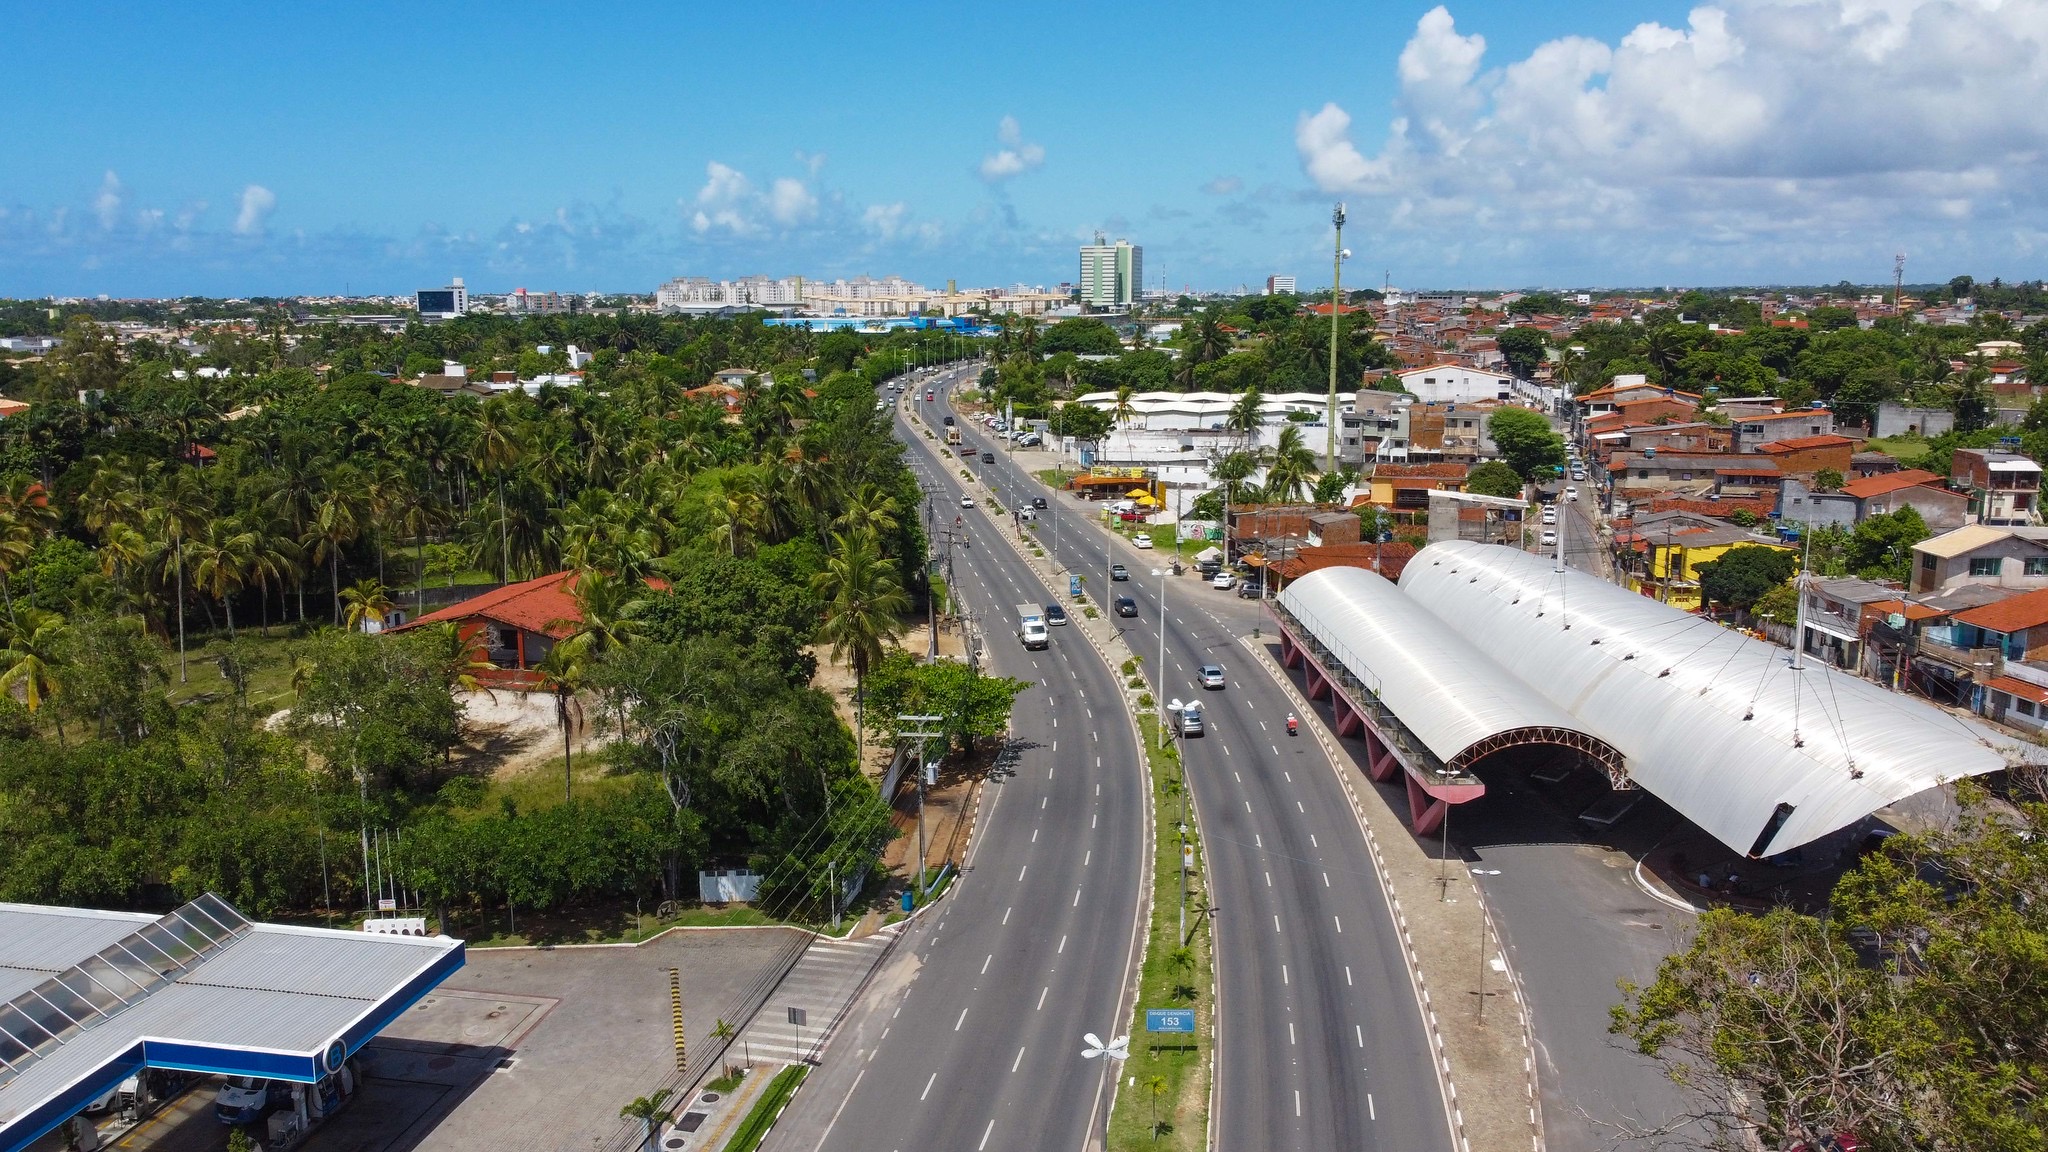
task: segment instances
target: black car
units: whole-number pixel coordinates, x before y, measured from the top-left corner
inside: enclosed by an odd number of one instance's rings
[[[1059,604],[1046,604],[1045,609],[1045,622],[1047,626],[1062,626],[1068,623],[1067,615]]]
[[[948,415],[943,417],[942,424],[945,426],[953,426],[955,423],[955,419],[953,415]]]
[[[1201,576],[1205,578],[1211,578],[1221,571],[1222,566],[1219,560],[1205,560],[1198,563],[1197,568]]]
[[[1045,497],[1032,497],[1031,506],[1035,509],[1045,509],[1049,506]]]
[[[1114,609],[1117,615],[1123,617],[1136,617],[1138,613],[1136,602],[1130,595],[1120,595],[1114,599]]]
[[[990,451],[983,451],[980,455],[981,462],[985,464],[993,464],[995,461],[994,453]]]

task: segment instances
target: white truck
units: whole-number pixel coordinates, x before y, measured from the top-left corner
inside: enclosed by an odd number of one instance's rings
[[[1018,618],[1017,635],[1025,648],[1034,650],[1048,648],[1049,636],[1042,606],[1032,604],[1019,604],[1015,608]]]

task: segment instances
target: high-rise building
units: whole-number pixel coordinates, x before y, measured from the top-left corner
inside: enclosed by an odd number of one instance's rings
[[[1143,290],[1142,248],[1120,238],[1113,244],[1107,244],[1102,233],[1097,233],[1094,244],[1081,246],[1079,288],[1081,301],[1086,305],[1107,308],[1128,307],[1138,300]]]
[[[1267,278],[1265,288],[1265,295],[1293,294],[1296,292],[1296,278],[1292,276],[1273,275]]]
[[[419,290],[416,294],[416,310],[422,318],[452,319],[466,314],[469,309],[468,295],[462,278],[457,277],[445,288],[434,290]]]

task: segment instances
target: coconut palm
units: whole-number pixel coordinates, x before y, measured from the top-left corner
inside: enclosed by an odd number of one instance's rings
[[[431,645],[431,652],[440,659],[447,670],[448,682],[451,689],[472,693],[489,691],[478,674],[496,670],[497,666],[482,658],[476,641],[463,637],[460,627],[452,622],[441,622],[424,627],[421,631]]]
[[[150,534],[164,542],[162,557],[169,563],[174,575],[180,682],[188,682],[184,620],[184,588],[187,540],[204,526],[209,513],[201,480],[195,469],[179,467],[156,479],[150,511]]]
[[[59,651],[70,635],[70,627],[60,613],[25,607],[0,630],[0,692],[18,696],[33,717],[49,699],[61,694],[63,687]],[[58,737],[61,745],[64,736],[59,724]]]
[[[643,1138],[641,1144],[642,1149],[653,1142],[655,1126],[669,1117],[666,1102],[672,1094],[672,1090],[664,1088],[656,1091],[652,1096],[638,1097],[620,1110],[620,1117],[640,1120],[643,1124]]]
[[[582,681],[585,666],[580,654],[571,646],[557,643],[531,668],[539,677],[542,690],[553,694],[557,719],[564,741],[565,775],[565,803],[573,798],[573,771],[571,741],[573,721],[581,719],[581,708],[576,699],[576,692]]]
[[[394,605],[386,587],[374,577],[364,577],[340,592],[339,598],[343,605],[343,626],[352,631],[360,630],[367,619],[381,627]]]
[[[863,691],[867,671],[883,657],[883,643],[897,639],[901,633],[900,617],[910,609],[910,601],[892,567],[883,557],[871,532],[857,530],[834,534],[835,550],[823,570],[813,576],[813,586],[824,602],[825,618],[818,637],[830,645],[833,659],[848,661],[856,677],[856,721],[860,739],[864,739]]]
[[[315,564],[325,563],[329,569],[334,621],[339,626],[342,616],[341,590],[338,577],[338,566],[343,547],[359,538],[366,511],[356,483],[357,475],[353,469],[345,466],[335,470],[317,499],[308,532],[302,543],[309,548],[309,559]]]
[[[222,604],[230,638],[235,634],[231,597],[246,586],[255,563],[258,537],[234,519],[222,517],[209,521],[199,536],[188,547],[194,583],[199,590]]]
[[[1238,451],[1226,455],[1215,466],[1211,473],[1224,485],[1223,507],[1224,511],[1224,526],[1223,537],[1227,551],[1229,538],[1230,508],[1238,486],[1248,479],[1258,466],[1257,456],[1249,451]]]
[[[1282,502],[1300,499],[1301,493],[1312,485],[1316,469],[1316,455],[1306,444],[1299,425],[1290,423],[1281,430],[1278,442],[1269,461],[1265,486],[1269,497],[1277,496]]]
[[[51,507],[47,490],[42,485],[16,475],[0,493],[0,596],[4,596],[7,611],[11,620],[14,613],[9,577],[25,567],[39,543],[55,528],[58,516]]]
[[[1229,411],[1224,422],[1226,430],[1238,433],[1248,445],[1264,421],[1263,393],[1255,383],[1247,387]]]
[[[1125,432],[1128,452],[1131,443],[1128,428],[1130,421],[1135,417],[1135,409],[1132,402],[1134,391],[1130,385],[1122,385],[1116,391],[1111,412],[1112,417]]]
[[[752,475],[740,469],[731,469],[719,477],[719,482],[710,499],[708,511],[714,539],[726,547],[733,556],[739,556],[743,544],[750,546],[759,533],[765,516],[765,503]]]

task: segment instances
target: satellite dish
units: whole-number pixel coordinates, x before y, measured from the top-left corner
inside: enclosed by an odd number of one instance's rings
[[[1086,1033],[1083,1038],[1087,1045],[1082,1052],[1084,1058],[1092,1059],[1105,1056],[1113,1060],[1122,1061],[1128,1059],[1129,1036],[1117,1037],[1105,1044],[1096,1034]]]

